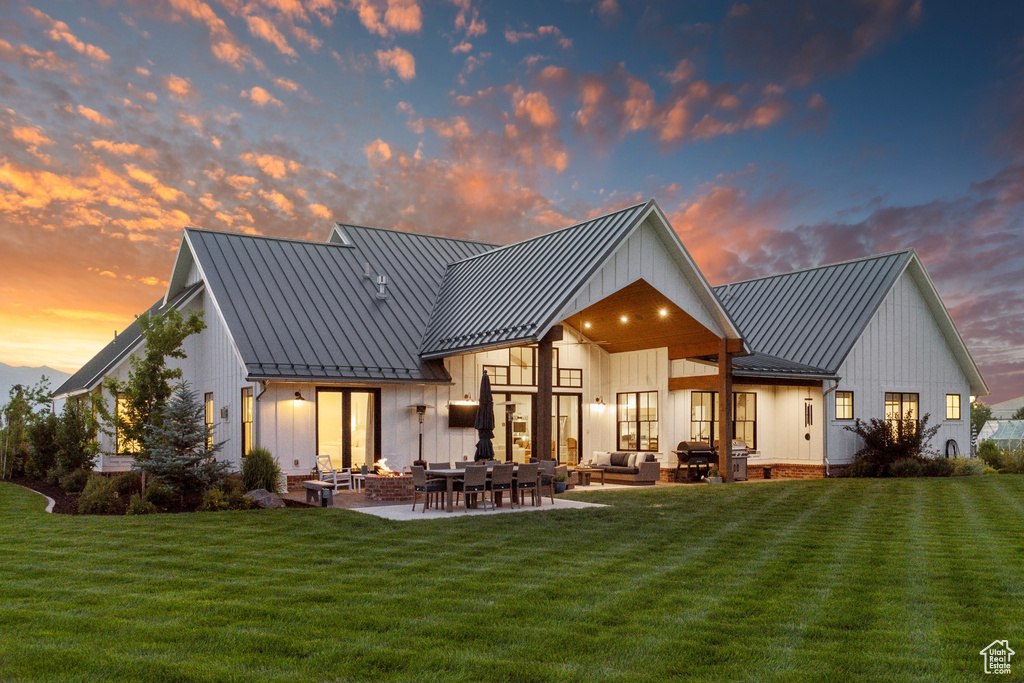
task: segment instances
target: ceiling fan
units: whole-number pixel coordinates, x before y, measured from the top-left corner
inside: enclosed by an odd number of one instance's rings
[[[589,346],[608,346],[611,342],[606,341],[598,341],[589,339],[581,330],[585,328],[585,324],[582,320],[582,314],[579,314],[577,324],[569,324],[568,328],[572,331],[575,341],[569,342],[570,345]]]

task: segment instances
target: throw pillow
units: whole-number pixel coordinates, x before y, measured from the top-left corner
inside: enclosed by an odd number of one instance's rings
[[[610,466],[611,462],[610,460],[611,456],[610,452],[595,451],[594,455],[596,463],[595,464],[599,466]]]

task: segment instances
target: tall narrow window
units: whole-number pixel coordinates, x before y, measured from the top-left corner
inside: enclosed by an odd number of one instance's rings
[[[535,370],[536,360],[536,349],[532,347],[514,347],[509,350],[510,355],[509,370],[509,377],[508,381],[509,385],[522,386],[530,386],[536,384]]]
[[[204,394],[205,418],[205,423],[207,430],[207,450],[211,449],[213,446],[213,431],[212,431],[214,423],[214,400],[212,391]]]
[[[116,410],[115,441],[117,454],[122,455],[133,455],[139,453],[141,449],[139,442],[137,440],[129,438],[120,427],[120,424],[127,419],[129,404],[127,399],[118,394],[116,398]]]
[[[850,420],[854,419],[854,396],[852,391],[837,391],[835,394],[835,419],[840,420]]]
[[[634,392],[617,394],[618,448],[625,451],[656,451],[659,446],[658,391]]]
[[[253,396],[251,387],[241,389],[241,401],[242,447],[241,451],[242,457],[245,457],[253,447]]]
[[[961,420],[961,396],[958,394],[946,394],[946,420]]]
[[[756,394],[752,392],[739,392],[734,394],[734,409],[733,413],[734,423],[733,438],[744,442],[747,448],[755,451],[757,447],[756,426]]]

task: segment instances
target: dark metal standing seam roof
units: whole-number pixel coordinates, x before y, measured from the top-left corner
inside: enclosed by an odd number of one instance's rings
[[[289,240],[189,229],[185,233],[251,379],[295,379],[300,380],[450,382],[442,361],[422,361],[417,350],[447,264],[495,248],[491,244],[355,226],[342,226],[351,246]],[[376,275],[388,277],[387,299],[377,299]],[[364,277],[364,263],[370,263],[372,278]]]
[[[58,397],[92,390],[101,381],[108,371],[123,360],[142,339],[137,319],[113,339],[112,341],[55,390],[53,396]],[[180,292],[164,306],[163,297],[146,311],[151,314],[159,313],[180,306],[202,287],[202,283],[196,283]]]
[[[736,366],[763,364],[767,370],[774,362],[764,362],[766,356],[810,367],[805,374],[814,370],[835,373],[914,253],[908,250],[784,274],[718,286],[713,290],[755,354],[747,361],[737,358]]]
[[[565,299],[586,281],[629,233],[651,203],[636,205],[598,218],[462,260],[449,266],[429,320],[420,349],[424,357],[435,358],[489,346],[535,340],[551,322],[549,318],[565,305]]]

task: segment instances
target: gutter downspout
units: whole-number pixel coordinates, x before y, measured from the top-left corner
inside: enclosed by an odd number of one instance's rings
[[[254,403],[254,446],[262,446],[261,435],[261,418],[259,406],[260,404],[260,400],[267,391],[269,387],[269,381],[264,380],[257,383],[262,386],[262,390],[256,395]]]
[[[841,377],[838,377],[833,380],[834,384],[831,388],[823,392],[823,405],[822,409],[823,417],[823,465],[825,469],[825,477],[830,478],[830,465],[827,454],[828,450],[828,439],[829,425],[827,396],[838,388]]]

